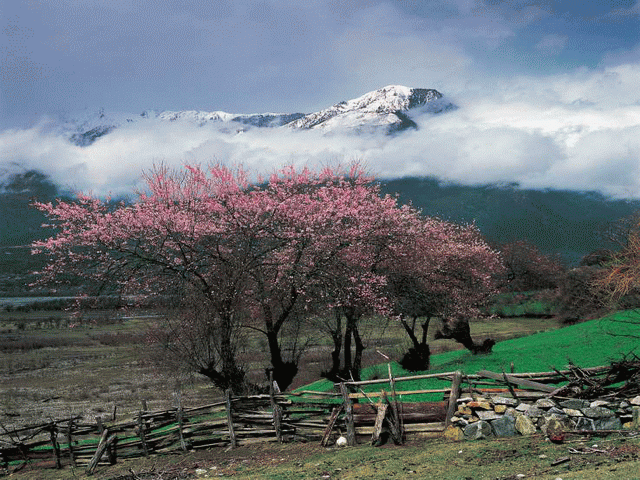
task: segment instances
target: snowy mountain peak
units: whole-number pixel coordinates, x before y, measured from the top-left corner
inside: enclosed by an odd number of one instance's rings
[[[362,130],[383,127],[387,128],[390,134],[411,127],[415,128],[416,124],[404,113],[411,109],[424,106],[429,104],[433,107],[429,110],[434,113],[455,108],[452,104],[439,102],[443,97],[441,93],[433,89],[412,88],[398,85],[392,85],[370,92],[351,100],[338,103],[329,108],[306,116],[287,125],[293,128],[300,129],[323,128],[337,128]]]
[[[417,124],[411,119],[409,113],[412,109],[419,108],[430,113],[436,113],[457,108],[452,104],[445,101],[441,93],[433,89],[412,88],[398,85],[389,85],[351,100],[340,102],[327,109],[312,114],[291,113],[234,114],[221,111],[208,111],[194,110],[157,112],[152,110],[148,110],[137,116],[124,117],[119,120],[105,116],[103,110],[96,116],[67,126],[70,141],[78,146],[86,147],[125,123],[133,123],[154,120],[164,122],[185,122],[201,126],[218,123],[223,131],[238,132],[251,128],[277,128],[286,126],[293,129],[306,129],[321,128],[327,133],[334,131],[342,131],[348,133],[376,132],[393,133],[410,128],[417,128]]]

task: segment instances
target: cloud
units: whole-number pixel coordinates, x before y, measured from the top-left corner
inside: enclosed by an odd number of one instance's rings
[[[140,173],[161,162],[179,168],[186,163],[222,162],[231,165],[242,165],[256,173],[268,173],[286,164],[315,167],[361,159],[380,179],[407,176],[434,176],[447,180],[469,184],[515,181],[524,187],[596,190],[618,197],[640,198],[640,91],[637,87],[640,65],[626,64],[599,70],[578,69],[570,74],[542,77],[520,77],[494,84],[478,84],[477,89],[451,99],[462,108],[439,115],[419,115],[414,118],[420,128],[396,136],[366,135],[355,136],[344,132],[326,135],[321,131],[294,131],[288,128],[254,129],[239,133],[225,124],[211,124],[200,127],[187,122],[164,122],[157,120],[142,120],[125,124],[86,148],[71,144],[54,121],[46,119],[29,129],[11,129],[0,132],[0,156],[4,164],[18,164],[43,171],[64,187],[103,194],[128,194],[140,185]]]
[[[551,55],[556,55],[564,50],[568,43],[569,37],[565,35],[550,34],[543,37],[534,47],[539,51]]]

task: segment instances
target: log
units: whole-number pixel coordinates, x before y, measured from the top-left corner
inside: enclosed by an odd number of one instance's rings
[[[371,444],[376,444],[380,437],[382,430],[384,420],[387,412],[388,404],[384,403],[379,403],[377,406],[378,411],[377,412],[375,420],[374,427],[371,440]]]
[[[511,383],[522,386],[537,389],[537,390],[550,393],[556,390],[556,387],[554,387],[522,378],[511,375],[494,373],[486,370],[482,370],[478,372],[478,375],[495,380],[504,382],[505,378]]]
[[[326,447],[329,437],[337,419],[340,413],[343,409],[343,406],[339,406],[334,408],[328,423],[324,431],[323,436],[321,442],[321,446]]]
[[[234,430],[232,410],[231,392],[229,388],[225,393],[225,401],[226,407],[228,428],[230,440],[231,448],[235,448],[237,446],[237,442]]]
[[[340,383],[340,389],[342,394],[344,406],[346,425],[347,433],[346,431],[347,445],[350,446],[356,446],[355,427],[353,413],[353,405],[349,396],[349,392],[348,392],[344,383]]]
[[[86,470],[87,475],[92,475],[100,460],[108,446],[115,441],[116,437],[115,435],[109,436],[109,430],[105,428],[99,443],[95,454],[91,460]]]
[[[453,377],[451,388],[451,392],[449,396],[448,403],[447,411],[445,421],[445,425],[449,425],[451,423],[451,419],[454,415],[456,411],[457,407],[457,401],[460,396],[460,387],[462,380],[462,372],[456,371]]]

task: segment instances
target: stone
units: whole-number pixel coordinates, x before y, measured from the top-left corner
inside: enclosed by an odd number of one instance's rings
[[[563,422],[555,418],[549,418],[546,423],[545,428],[545,433],[549,439],[555,442],[560,442],[564,440],[564,436],[566,427]]]
[[[615,417],[608,417],[604,418],[601,418],[594,421],[596,431],[597,430],[618,430],[622,429],[622,424],[619,418]]]
[[[473,401],[468,403],[467,402],[467,407],[474,409],[491,410],[492,410],[491,404],[489,402],[485,401]]]
[[[640,406],[640,395],[633,398],[634,399],[629,400],[629,402],[631,405]]]
[[[593,419],[585,417],[581,417],[577,419],[576,424],[576,430],[588,430],[592,431],[596,430],[596,427]]]
[[[578,399],[571,399],[560,402],[560,406],[564,408],[579,409],[588,408],[591,402],[587,401]]]
[[[632,407],[632,417],[633,429],[639,429],[640,427],[640,407],[636,406]]]
[[[494,406],[494,411],[498,414],[504,414],[506,411],[508,406],[499,404]]]
[[[582,412],[582,411],[574,409],[567,408],[563,408],[562,410],[566,415],[574,417],[583,417],[584,415]]]
[[[444,439],[451,441],[460,441],[465,438],[463,430],[461,428],[450,425],[445,429],[444,434]]]
[[[492,430],[491,425],[487,422],[483,421],[479,421],[469,425],[464,429],[464,438],[471,440],[476,440],[486,438],[492,435]]]
[[[494,405],[516,406],[519,404],[519,401],[515,399],[506,397],[496,396],[497,397],[492,397],[491,400]]]
[[[461,415],[472,415],[472,410],[465,405],[459,405],[457,411],[458,414]]]
[[[608,407],[611,405],[610,402],[609,402],[602,400],[596,400],[592,402],[589,404],[590,408],[603,407]]]
[[[467,420],[467,421],[469,424],[477,422],[480,420],[477,416],[470,416]]]
[[[604,418],[611,417],[615,416],[614,412],[606,408],[602,407],[595,407],[593,408],[589,407],[587,408],[583,408],[582,411],[585,416],[592,418]]]
[[[477,410],[476,414],[480,420],[488,421],[497,419],[502,417],[503,416],[498,414],[492,410],[488,411],[482,410]]]
[[[531,405],[523,403],[521,403],[515,407],[518,412],[526,412],[531,406]]]
[[[523,415],[518,415],[515,420],[515,427],[518,432],[523,435],[531,435],[536,433],[536,428],[531,419]]]
[[[533,404],[537,407],[542,409],[546,409],[554,407],[556,407],[556,403],[552,400],[551,399],[541,398],[543,399],[539,399]]]
[[[501,437],[506,437],[515,436],[517,432],[515,426],[515,418],[511,416],[502,416],[497,419],[490,422],[493,429],[495,435]]]
[[[554,415],[563,417],[567,415],[565,411],[565,409],[560,409],[556,407],[551,407],[547,412],[548,414],[552,414]]]
[[[467,396],[466,397],[462,397],[458,398],[457,402],[458,404],[463,403],[467,403],[474,400],[472,399],[474,398]]]
[[[545,411],[537,407],[532,405],[529,409],[526,410],[525,415],[532,418],[537,418],[543,416],[545,413]]]

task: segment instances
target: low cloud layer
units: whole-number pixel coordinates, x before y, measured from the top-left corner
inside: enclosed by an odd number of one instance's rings
[[[337,134],[326,135],[321,130],[293,131],[287,128],[267,129],[254,128],[239,134],[220,129],[220,123],[199,127],[190,123],[147,120],[124,124],[88,147],[79,147],[69,142],[53,121],[44,119],[32,128],[0,131],[0,170],[13,168],[36,169],[48,174],[58,185],[70,189],[117,195],[130,194],[139,184],[141,172],[161,162],[178,168],[187,163],[220,162],[231,165],[243,165],[254,173],[267,173],[286,164],[316,166],[361,160],[378,178],[395,178],[407,176],[435,176],[443,180],[471,184],[518,182],[522,187],[591,190],[622,198],[640,198],[640,91],[637,87],[640,70],[639,64],[630,63],[597,70],[580,69],[569,74],[541,77],[519,77],[497,84],[479,82],[449,99],[461,107],[455,111],[437,115],[419,115],[414,118],[420,128],[396,136]]]

